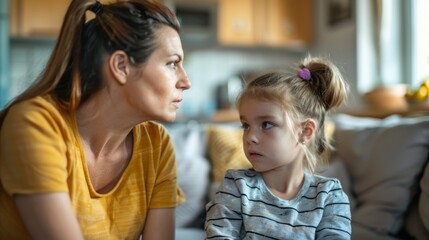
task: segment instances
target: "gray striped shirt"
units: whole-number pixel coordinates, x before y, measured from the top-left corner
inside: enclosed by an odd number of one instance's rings
[[[337,179],[324,177],[307,173],[305,175],[304,183],[298,194],[292,200],[284,200],[272,194],[266,186],[261,175],[250,168],[246,170],[228,170],[214,200],[206,204],[207,215],[205,225],[206,239],[351,239],[351,217],[349,200]]]

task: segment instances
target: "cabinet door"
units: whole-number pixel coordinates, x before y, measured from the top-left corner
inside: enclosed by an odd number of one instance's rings
[[[294,45],[306,45],[310,43],[312,39],[313,11],[311,0],[269,0],[267,3],[267,13],[266,35],[263,41],[266,44],[277,46]]]
[[[254,32],[255,34],[253,17],[255,11],[254,7],[253,0],[219,0],[218,19],[218,39],[221,44],[248,45],[254,44],[255,40]]]
[[[11,14],[10,18],[11,22],[11,36],[30,37],[56,37],[59,33],[62,22],[68,6],[71,0],[11,0]]]
[[[313,8],[311,0],[219,0],[219,22],[218,39],[221,44],[230,44],[260,46],[268,46],[281,47],[295,45],[307,45],[312,41]]]

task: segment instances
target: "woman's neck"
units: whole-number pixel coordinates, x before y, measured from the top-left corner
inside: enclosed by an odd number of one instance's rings
[[[133,125],[126,123],[120,112],[116,111],[114,107],[108,105],[112,101],[102,101],[102,98],[94,97],[80,106],[76,112],[76,121],[80,136],[85,145],[90,149],[94,156],[107,155],[115,152],[125,144],[125,140],[132,130]]]

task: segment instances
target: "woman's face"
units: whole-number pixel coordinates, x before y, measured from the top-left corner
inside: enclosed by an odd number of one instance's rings
[[[126,85],[126,91],[125,98],[131,108],[137,110],[142,117],[143,121],[150,120],[170,122],[175,120],[176,116],[176,112],[183,97],[183,91],[190,88],[191,84],[183,67],[183,61],[184,55],[179,35],[172,27],[164,26],[157,31],[156,48],[145,64],[132,67],[132,74]]]
[[[243,146],[245,154],[255,170],[261,172],[266,172],[282,168],[291,168],[295,165],[298,166],[302,164],[303,152],[299,145],[297,138],[291,130],[292,124],[288,123],[288,119],[283,109],[280,105],[270,102],[246,97],[241,103],[239,107],[240,119],[244,130],[243,137]]]

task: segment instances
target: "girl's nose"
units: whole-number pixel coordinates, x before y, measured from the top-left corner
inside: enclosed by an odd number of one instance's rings
[[[248,131],[244,132],[245,141],[250,144],[253,143],[253,144],[257,144],[259,142],[258,139],[257,134],[253,131],[250,129]]]

